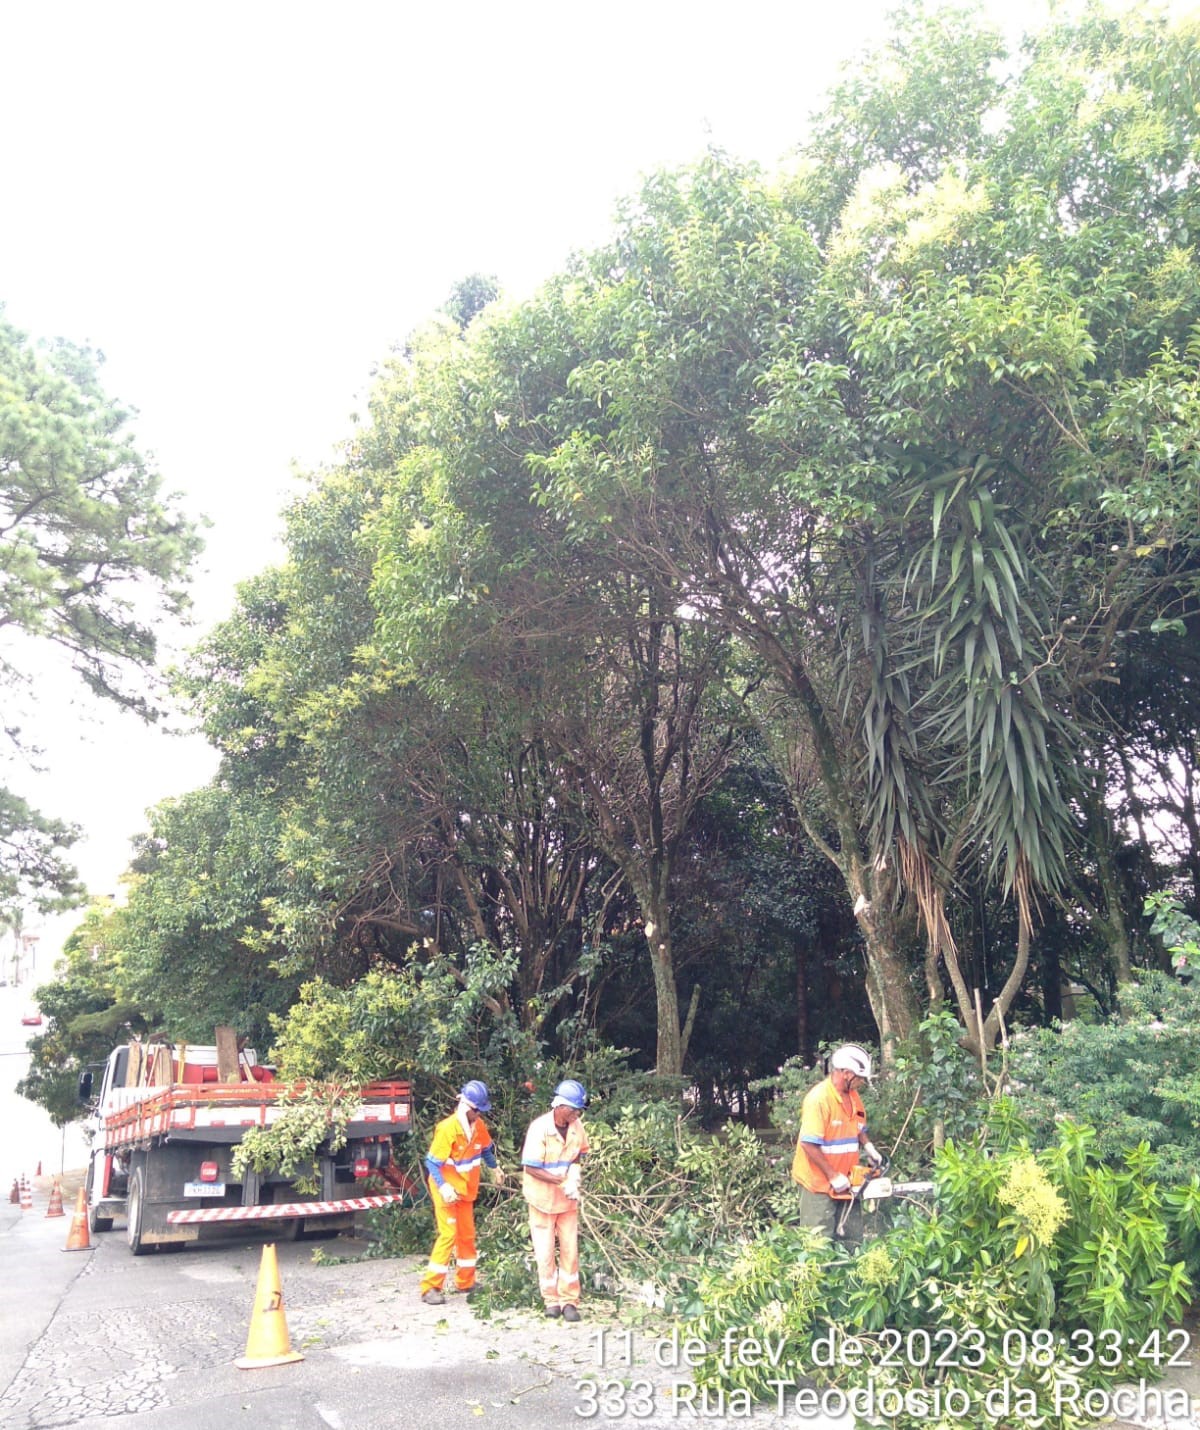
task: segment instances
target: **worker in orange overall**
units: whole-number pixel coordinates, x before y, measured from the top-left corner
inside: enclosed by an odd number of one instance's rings
[[[530,1231],[546,1316],[577,1323],[581,1319],[578,1235],[581,1159],[590,1148],[580,1119],[588,1100],[582,1084],[570,1078],[556,1087],[550,1111],[533,1120],[527,1131],[522,1152],[523,1193],[529,1206]]]
[[[503,1185],[504,1173],[498,1163],[490,1134],[480,1114],[490,1111],[490,1096],[485,1083],[474,1079],[463,1086],[455,1112],[437,1124],[425,1162],[437,1233],[426,1271],[420,1283],[421,1301],[430,1305],[445,1304],[444,1286],[452,1253],[456,1264],[455,1290],[468,1294],[475,1288],[477,1256],[473,1207],[478,1194],[481,1163],[490,1167],[495,1186]]]
[[[802,1103],[800,1133],[790,1174],[800,1189],[799,1223],[821,1229],[831,1240],[836,1236],[851,1248],[861,1243],[863,1232],[861,1204],[856,1200],[846,1202],[851,1193],[850,1174],[863,1152],[869,1164],[878,1168],[884,1159],[867,1136],[865,1110],[858,1089],[873,1078],[870,1055],[858,1045],[845,1045],[832,1053],[829,1075],[807,1093]]]

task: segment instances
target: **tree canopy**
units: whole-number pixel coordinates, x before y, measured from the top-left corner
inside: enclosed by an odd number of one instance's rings
[[[35,344],[0,312],[0,685],[5,707],[4,728],[10,749],[30,753],[19,712],[50,651],[59,654],[92,692],[148,718],[154,710],[144,682],[156,656],[155,624],[164,614],[177,615],[186,603],[182,582],[199,545],[194,527],[163,492],[161,479],[136,448],[129,430],[131,413],[104,393],[99,380],[100,355],[64,341]],[[74,835],[66,825],[37,814],[14,792],[0,789],[0,904],[72,898],[77,892],[63,855]]]

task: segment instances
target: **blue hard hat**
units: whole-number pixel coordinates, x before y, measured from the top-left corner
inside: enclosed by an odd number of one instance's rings
[[[465,1084],[461,1090],[460,1097],[474,1109],[480,1112],[489,1112],[491,1107],[488,1087],[481,1081],[477,1080],[471,1080]]]
[[[586,1091],[582,1084],[573,1079],[568,1079],[559,1083],[555,1091],[552,1105],[564,1105],[580,1111],[584,1110],[588,1101]]]

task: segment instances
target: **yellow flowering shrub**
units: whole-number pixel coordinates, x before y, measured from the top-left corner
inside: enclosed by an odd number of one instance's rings
[[[1012,1208],[1015,1216],[1023,1223],[1029,1235],[1043,1245],[1048,1245],[1069,1217],[1068,1207],[1051,1182],[1047,1174],[1031,1154],[1015,1158],[1009,1166],[1004,1180],[997,1193],[998,1202]]]

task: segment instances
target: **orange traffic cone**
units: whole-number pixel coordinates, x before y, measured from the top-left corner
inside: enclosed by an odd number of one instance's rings
[[[90,1242],[88,1228],[87,1192],[81,1187],[78,1193],[76,1205],[64,1250],[70,1251],[90,1249]]]
[[[300,1361],[304,1356],[292,1350],[286,1322],[275,1244],[264,1244],[245,1356],[233,1362],[238,1368],[254,1368],[280,1365]]]
[[[20,1189],[20,1205],[23,1212],[27,1210],[32,1210],[32,1199],[31,1188],[27,1178],[23,1176]]]
[[[21,1198],[19,1179],[14,1177],[10,1194],[10,1203],[19,1205]]]
[[[53,1182],[46,1216],[46,1218],[65,1216],[59,1180],[56,1176]]]
[[[42,1175],[42,1163],[39,1159],[36,1169],[35,1173],[35,1177],[40,1178]]]

